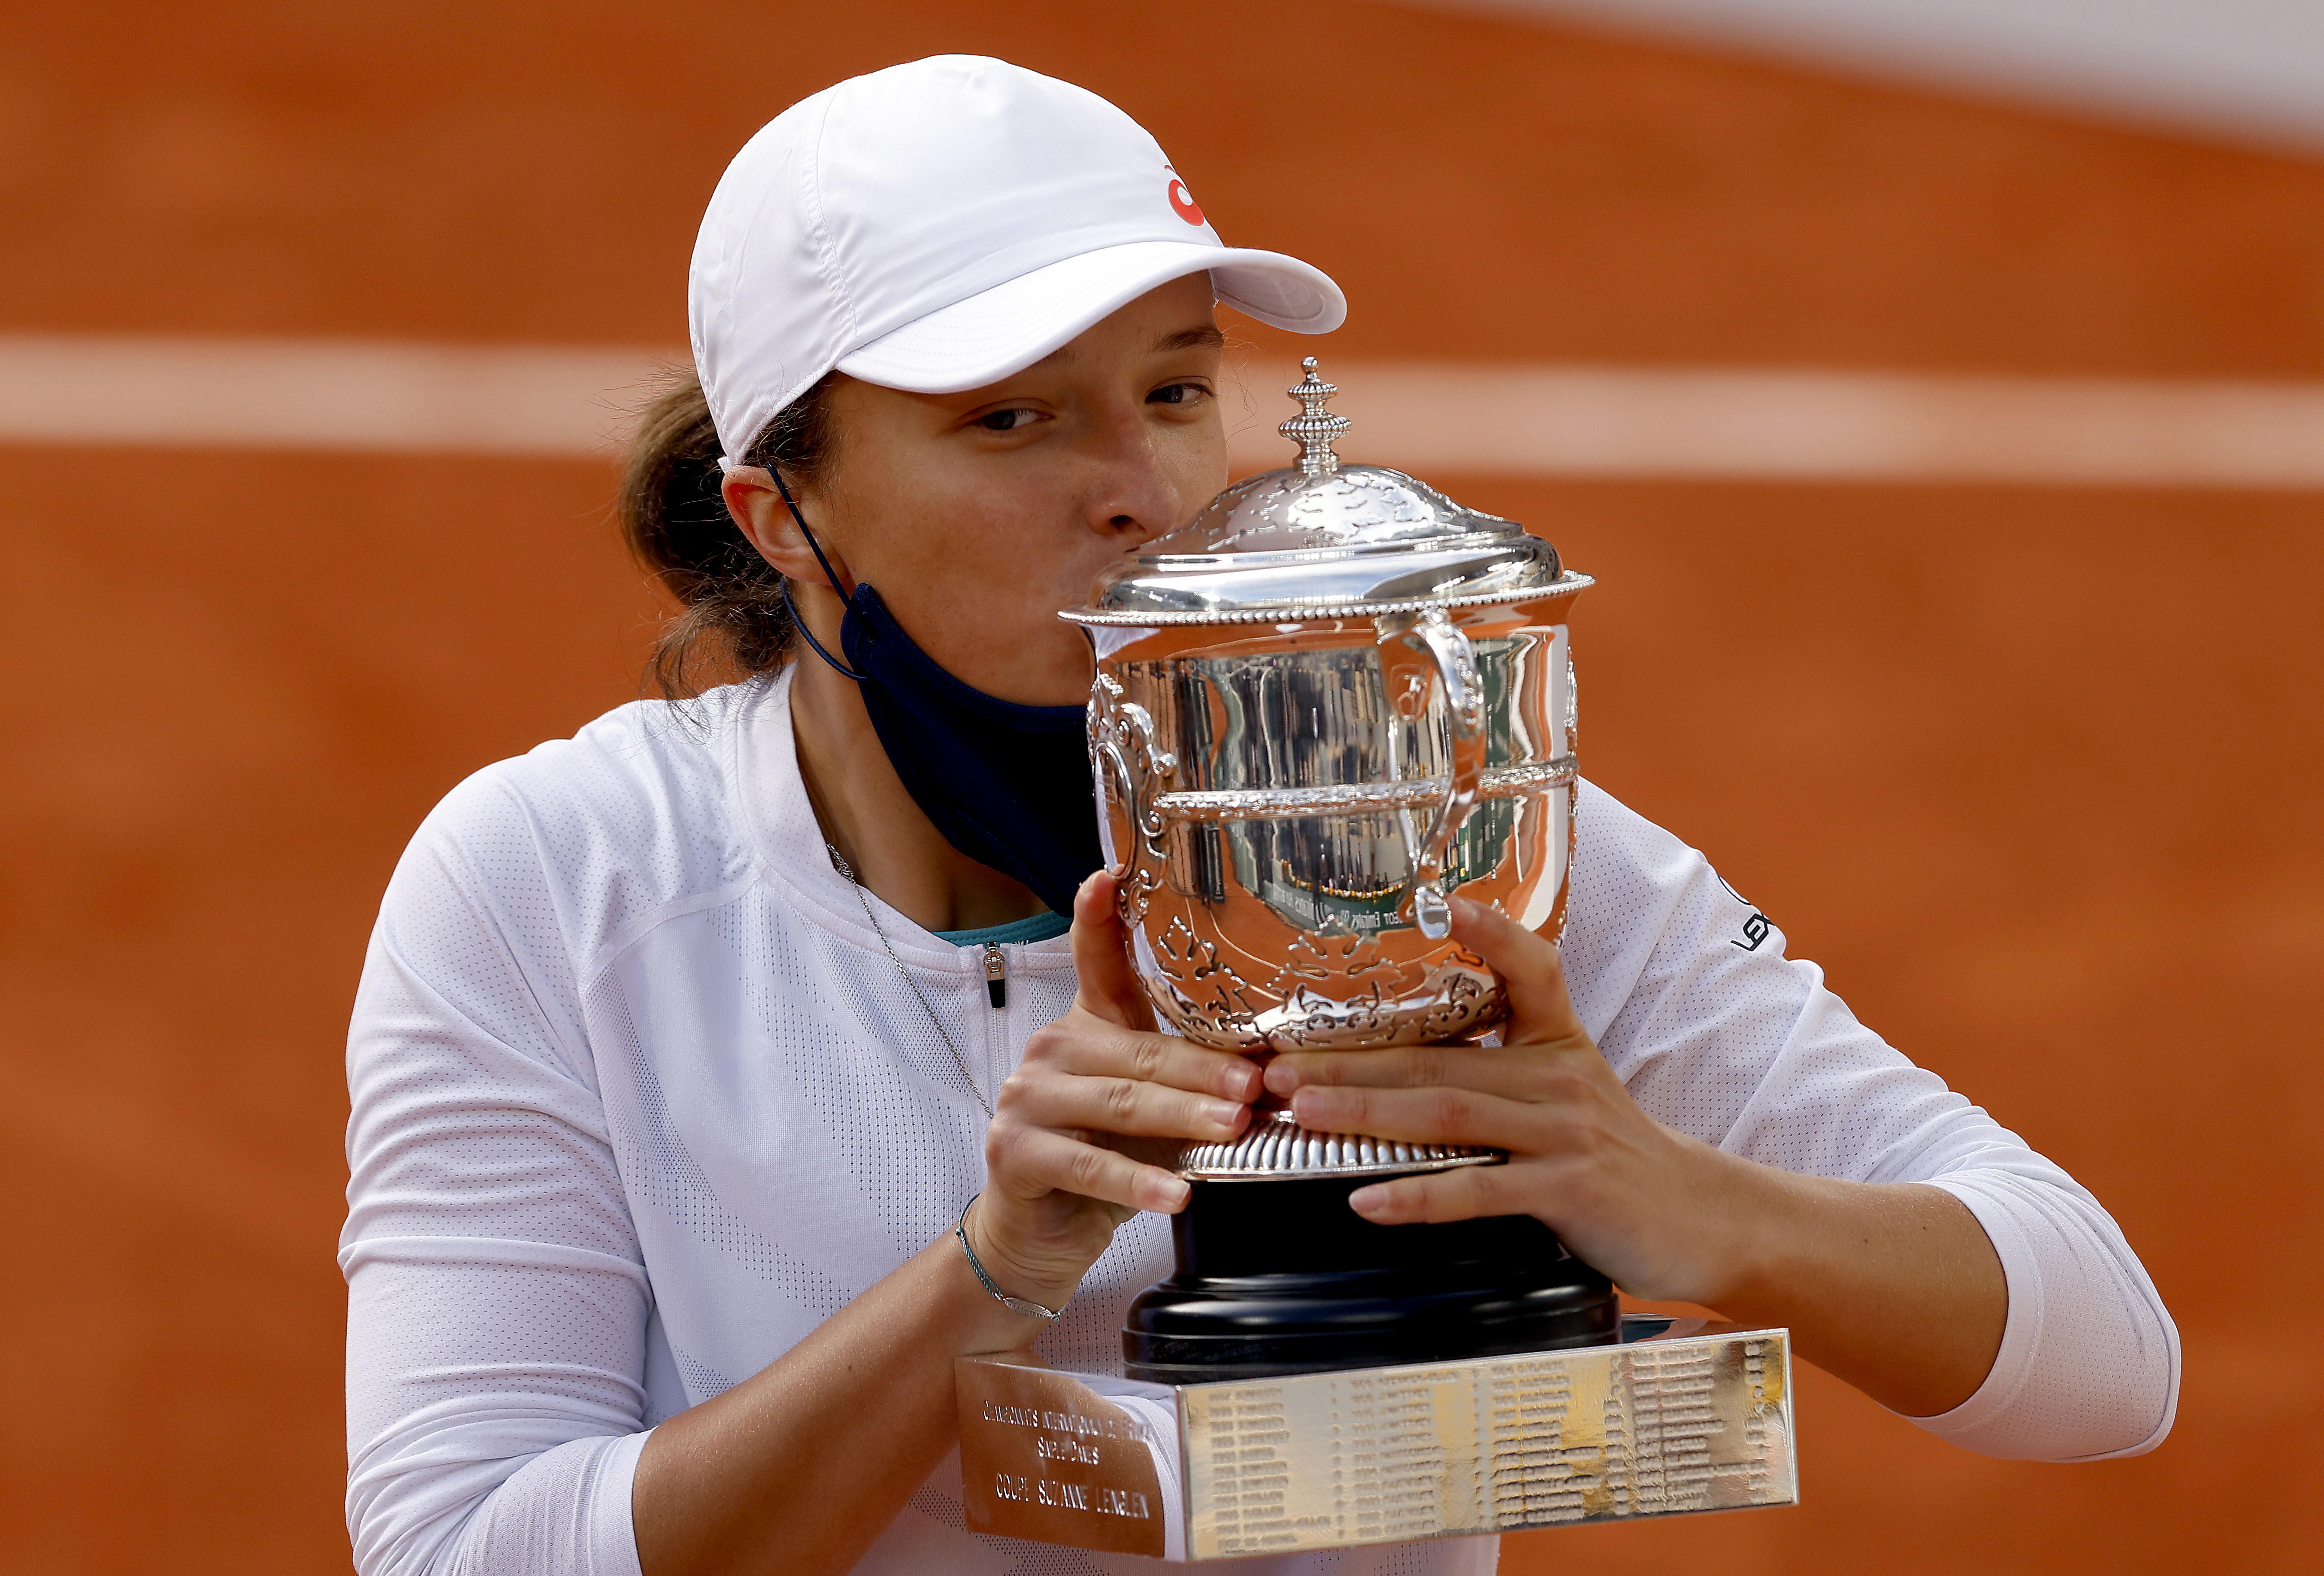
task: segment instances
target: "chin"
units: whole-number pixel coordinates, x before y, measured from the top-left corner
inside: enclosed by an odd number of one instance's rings
[[[1010,634],[999,633],[983,648],[989,659],[953,670],[963,681],[1007,701],[1032,705],[1081,705],[1086,702],[1095,668],[1087,640],[1079,631],[1060,622],[1051,625],[1046,622]]]

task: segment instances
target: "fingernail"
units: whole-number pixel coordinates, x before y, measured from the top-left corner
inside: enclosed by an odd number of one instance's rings
[[[1213,1101],[1209,1104],[1206,1113],[1213,1123],[1225,1128],[1231,1128],[1238,1120],[1245,1107],[1238,1102]]]
[[[1161,1212],[1175,1212],[1185,1206],[1191,1193],[1191,1184],[1183,1179],[1172,1178],[1156,1189]]]
[[[1482,916],[1486,911],[1484,905],[1473,899],[1456,895],[1450,898],[1449,905],[1454,917],[1463,921],[1472,921]]]
[[[1368,1216],[1386,1204],[1388,1198],[1387,1190],[1381,1186],[1367,1186],[1353,1191],[1349,1196],[1349,1203],[1356,1212]]]
[[[1288,1095],[1301,1085],[1296,1067],[1278,1060],[1267,1069],[1263,1081],[1265,1087],[1278,1094]]]

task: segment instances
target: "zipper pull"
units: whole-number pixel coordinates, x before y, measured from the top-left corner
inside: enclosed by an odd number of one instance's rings
[[[983,945],[983,963],[989,999],[991,1009],[1000,1009],[1005,1006],[1005,956],[1000,944],[989,942]]]

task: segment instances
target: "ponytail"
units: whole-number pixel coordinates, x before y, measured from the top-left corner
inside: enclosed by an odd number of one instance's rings
[[[718,682],[772,672],[788,660],[795,632],[779,572],[758,554],[729,514],[723,499],[719,439],[696,376],[689,369],[643,411],[620,485],[616,512],[630,552],[677,601],[680,611],[662,626],[646,675],[653,689],[669,699],[691,698]],[[827,396],[837,374],[829,374],[778,414],[751,447],[744,463],[782,469],[793,487],[813,481],[829,456]]]

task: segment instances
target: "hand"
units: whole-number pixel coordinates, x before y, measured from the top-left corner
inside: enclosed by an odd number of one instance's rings
[[[1226,1141],[1242,1131],[1261,1083],[1258,1068],[1244,1057],[1159,1033],[1130,963],[1111,876],[1102,872],[1085,881],[1075,897],[1072,938],[1079,987],[1071,1010],[1031,1037],[1020,1066],[1003,1083],[985,1144],[989,1182],[967,1225],[979,1258],[1004,1291],[1057,1307],[1110,1242],[1115,1227],[1139,1211],[1174,1213],[1185,1205],[1190,1185],[1169,1171],[1123,1151],[1141,1146],[1101,1144],[1099,1134],[1156,1140]]]
[[[1636,1296],[1714,1304],[1741,1270],[1757,1167],[1654,1121],[1629,1096],[1572,1010],[1557,948],[1495,909],[1455,897],[1452,935],[1484,959],[1501,979],[1511,1004],[1501,1046],[1429,1046],[1346,1052],[1285,1052],[1268,1065],[1264,1082],[1309,1129],[1364,1134],[1408,1142],[1487,1145],[1508,1151],[1508,1164],[1462,1167],[1360,1187],[1350,1202],[1365,1218],[1383,1225],[1529,1213],[1554,1229],[1573,1252]]]

